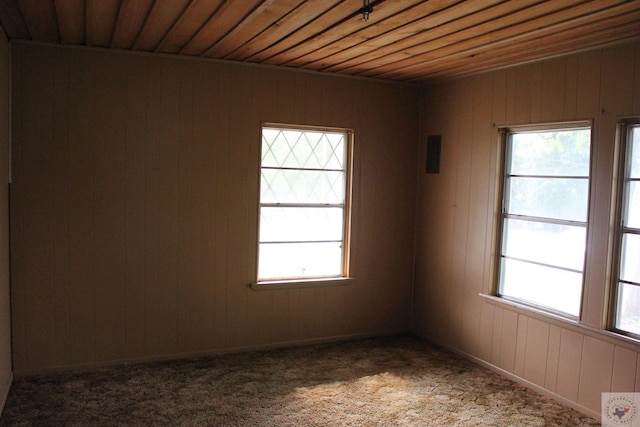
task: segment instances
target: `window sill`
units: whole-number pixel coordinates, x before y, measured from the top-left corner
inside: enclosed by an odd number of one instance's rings
[[[637,352],[640,345],[640,340],[621,334],[612,331],[601,329],[581,323],[577,320],[552,313],[510,300],[502,298],[497,296],[480,293],[479,296],[490,304],[511,310],[517,313],[526,315],[566,329],[596,338],[601,339],[616,345],[621,345]]]
[[[351,277],[333,277],[331,278],[305,279],[281,280],[255,282],[250,284],[251,289],[255,291],[280,290],[296,289],[325,287],[344,286],[349,285],[355,282],[355,278]]]

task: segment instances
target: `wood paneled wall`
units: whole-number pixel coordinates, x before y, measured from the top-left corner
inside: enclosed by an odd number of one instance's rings
[[[419,95],[409,86],[243,65],[169,57],[16,43],[12,45],[13,83],[12,287],[15,374],[111,362],[218,352],[408,330],[413,266],[415,194],[415,159],[417,154]],[[247,285],[255,279],[260,132],[260,121],[345,127],[355,129],[352,266],[355,285],[312,289],[253,291]]]
[[[427,87],[423,90],[421,106],[421,160],[418,177],[416,272],[413,328],[419,333],[526,382],[597,416],[600,412],[601,392],[640,392],[640,347],[593,331],[601,328],[605,317],[607,278],[606,266],[614,157],[615,121],[623,116],[640,115],[640,42],[632,42],[546,61],[534,63]],[[491,292],[490,278],[494,243],[498,139],[496,125],[576,120],[594,119],[593,138],[592,196],[585,289],[581,325],[577,326],[483,299],[478,294]],[[426,135],[442,134],[442,162],[440,175],[425,175],[423,170]]]
[[[4,34],[0,31],[0,413],[4,405],[12,379],[10,296],[9,239],[9,170],[10,108],[10,46]]]

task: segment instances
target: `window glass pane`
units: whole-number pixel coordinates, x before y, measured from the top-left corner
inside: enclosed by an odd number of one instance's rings
[[[569,220],[586,221],[587,217],[588,197],[588,179],[547,178],[523,178],[511,177],[509,181],[508,201],[507,212],[514,214]]]
[[[589,172],[590,140],[590,128],[582,129],[562,130],[547,132],[528,132],[512,134],[511,147],[511,164],[510,173],[518,175],[588,176]]]
[[[262,135],[262,167],[286,167],[320,169],[344,169],[345,141],[345,135],[340,133],[263,128]]]
[[[276,244],[260,243],[259,248],[259,267],[258,276],[259,280],[298,278],[327,277],[338,276],[342,274],[341,268],[342,262],[342,243],[296,243]]]
[[[640,286],[636,286],[623,283],[619,283],[618,304],[618,314],[616,324],[616,328],[640,335]]]
[[[317,241],[342,240],[343,208],[297,208],[264,207],[261,209],[260,242],[287,241]]]
[[[631,181],[633,182],[629,182],[628,192],[627,207],[627,211],[625,217],[625,226],[632,228],[640,228],[640,182],[636,181]]]
[[[622,244],[620,278],[623,280],[640,283],[640,235],[630,234],[623,234]]]
[[[574,316],[578,316],[580,307],[582,280],[582,274],[537,265],[503,258],[501,268],[501,287],[500,291],[502,295],[515,298]]]
[[[586,228],[573,226],[560,225],[510,219],[506,219],[503,234],[504,245],[503,254],[509,257],[542,263],[581,271],[583,270],[586,238]]]
[[[630,178],[640,178],[640,126],[635,126],[632,131],[632,135],[630,161],[631,166],[630,171]]]
[[[303,170],[262,169],[261,203],[309,203],[340,204],[344,202],[344,172]]]

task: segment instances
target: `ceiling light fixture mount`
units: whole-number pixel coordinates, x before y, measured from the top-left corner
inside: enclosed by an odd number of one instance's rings
[[[363,15],[363,19],[366,23],[369,19],[369,14],[373,11],[373,7],[370,3],[370,0],[363,0],[363,7],[358,11]]]

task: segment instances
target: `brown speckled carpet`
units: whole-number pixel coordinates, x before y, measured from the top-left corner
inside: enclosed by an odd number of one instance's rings
[[[599,425],[597,421],[514,383],[492,372],[414,337],[392,337],[159,363],[130,365],[76,373],[20,378],[13,385],[0,421],[0,425],[87,426],[143,425],[182,426],[550,426],[574,426]]]

